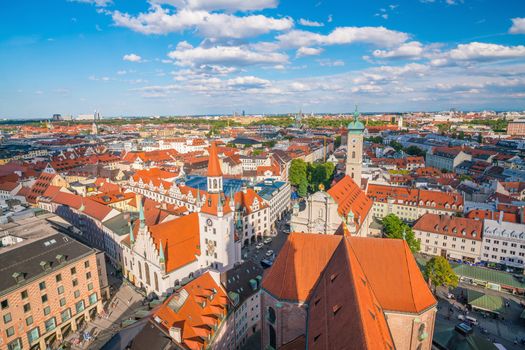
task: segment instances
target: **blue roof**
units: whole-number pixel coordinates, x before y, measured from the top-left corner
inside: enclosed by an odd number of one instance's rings
[[[268,182],[262,181],[262,182],[255,184],[254,187],[257,187],[262,188],[257,192],[263,199],[268,200],[271,198],[273,193],[286,184],[284,181],[274,181]]]
[[[223,190],[226,195],[229,195],[231,192],[235,193],[240,191],[242,186],[245,184],[245,180],[236,179],[223,178]],[[194,175],[189,175],[185,182],[186,186],[202,190],[207,191],[207,177]]]

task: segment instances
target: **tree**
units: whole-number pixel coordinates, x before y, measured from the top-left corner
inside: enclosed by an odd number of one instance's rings
[[[299,186],[303,180],[307,185],[306,177],[307,175],[307,163],[305,162],[301,159],[293,159],[290,166],[289,173],[289,180],[291,184],[295,186]]]
[[[298,192],[299,196],[304,197],[308,194],[308,183],[306,179],[307,178],[303,178],[298,185],[297,190],[297,194]]]
[[[402,221],[399,217],[394,214],[389,214],[382,219],[383,230],[387,238],[400,239],[404,239],[413,253],[420,251],[420,242],[416,239],[412,228]]]
[[[440,256],[435,256],[426,263],[424,271],[424,275],[427,280],[434,286],[434,291],[437,286],[455,287],[458,285],[459,279],[452,269],[448,261],[444,257]]]
[[[341,145],[341,135],[340,135],[336,136],[336,137],[334,141],[334,147],[337,148]]]
[[[426,154],[426,152],[417,146],[411,145],[404,150],[408,155],[415,156],[423,156],[423,158]]]
[[[390,146],[396,150],[397,151],[399,151],[403,149],[402,143],[401,145],[399,142],[395,141],[391,141],[389,145]]]

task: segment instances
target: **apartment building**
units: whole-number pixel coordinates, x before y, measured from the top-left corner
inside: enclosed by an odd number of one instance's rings
[[[254,184],[254,189],[260,197],[269,204],[270,210],[270,222],[273,228],[276,221],[281,219],[288,210],[290,210],[291,204],[291,187],[289,182],[280,181],[276,181],[272,179],[268,179],[255,185]]]
[[[482,260],[491,263],[498,263],[509,266],[521,268],[525,267],[525,224],[522,224],[503,221],[503,212],[500,212],[499,220],[484,219],[484,226],[482,246]]]
[[[66,335],[77,330],[81,325],[94,317],[102,308],[101,279],[98,272],[97,251],[86,246],[59,232],[36,239],[24,239],[11,246],[0,248],[0,266],[2,266],[2,277],[0,281],[0,322],[2,331],[0,335],[0,348],[12,350],[19,349],[38,349],[42,350],[56,347]]]
[[[406,187],[375,184],[369,184],[367,191],[367,196],[374,200],[372,211],[373,218],[381,219],[390,214],[394,214],[406,221],[410,222],[415,221],[425,214],[430,213],[434,214],[453,215],[463,211],[463,198],[460,194],[434,191]]]
[[[421,252],[431,255],[442,256],[448,259],[454,259],[466,261],[473,263],[480,261],[481,257],[482,236],[483,222],[475,219],[463,218],[453,216],[433,214],[429,213],[422,216],[415,224],[413,228],[415,236],[420,242]]]

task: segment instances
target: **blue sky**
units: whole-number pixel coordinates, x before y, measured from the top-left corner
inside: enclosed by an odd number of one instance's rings
[[[91,113],[96,109],[106,116],[213,114],[239,112],[255,113],[306,112],[346,112],[358,103],[362,111],[406,111],[459,109],[466,110],[496,109],[501,110],[525,110],[525,5],[522,0],[404,0],[394,1],[372,0],[152,0],[148,1],[96,0],[3,1],[0,13],[0,117],[49,117],[52,113],[72,114]]]

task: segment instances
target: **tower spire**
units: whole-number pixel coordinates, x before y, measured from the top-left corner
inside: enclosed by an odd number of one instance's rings
[[[129,226],[129,230],[130,244],[133,245],[135,241],[133,232],[133,228],[131,218],[130,219],[130,220],[128,224]]]

